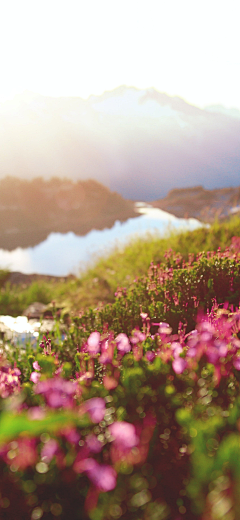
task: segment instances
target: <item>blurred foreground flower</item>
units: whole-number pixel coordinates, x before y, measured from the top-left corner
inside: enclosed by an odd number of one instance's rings
[[[91,419],[93,423],[98,423],[103,420],[106,410],[105,403],[104,399],[96,397],[88,400],[84,402],[84,410],[89,413]]]
[[[14,393],[18,393],[20,390],[20,379],[21,371],[17,368],[16,367],[12,368],[8,365],[2,364],[0,367],[0,395],[3,399]]]
[[[133,424],[128,423],[124,421],[120,421],[114,423],[109,426],[109,430],[114,442],[119,448],[124,449],[130,449],[134,447],[139,443],[139,439],[136,434],[136,430]]]
[[[57,408],[61,407],[68,408],[72,408],[74,403],[73,398],[76,392],[77,386],[76,388],[77,383],[75,382],[67,381],[59,377],[60,378],[53,378],[38,382],[34,392],[37,394],[42,394],[46,400],[47,404],[52,408]]]

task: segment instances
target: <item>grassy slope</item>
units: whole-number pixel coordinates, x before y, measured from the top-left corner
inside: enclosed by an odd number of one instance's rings
[[[35,282],[28,287],[11,286],[5,282],[5,273],[0,271],[0,314],[6,314],[19,315],[32,301],[40,301],[44,303],[48,303],[54,300],[66,307],[66,310],[78,311],[89,306],[97,306],[100,302],[105,303],[114,301],[114,295],[118,286],[125,287],[129,286],[134,279],[146,273],[151,261],[157,263],[164,260],[164,252],[170,248],[181,253],[183,257],[187,259],[189,253],[197,253],[204,250],[215,251],[220,247],[224,249],[230,246],[232,236],[240,236],[240,216],[234,216],[231,220],[224,222],[216,222],[209,228],[204,228],[189,232],[185,232],[180,234],[172,233],[166,238],[160,238],[156,236],[147,235],[143,238],[132,241],[122,249],[115,249],[107,256],[97,261],[95,265],[84,272],[77,279],[64,283],[60,282],[50,283]]]

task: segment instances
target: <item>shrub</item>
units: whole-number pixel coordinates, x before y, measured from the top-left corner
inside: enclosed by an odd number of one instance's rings
[[[22,368],[13,367],[2,357],[0,375],[0,390],[2,398],[2,409],[0,419],[0,450],[2,470],[2,518],[14,518],[17,503],[26,519],[42,518],[104,519],[121,518],[125,520],[169,519],[238,518],[239,510],[238,486],[240,473],[239,438],[240,402],[239,398],[240,366],[240,311],[230,312],[225,305],[224,309],[217,307],[205,316],[199,316],[195,330],[187,334],[174,334],[168,323],[153,324],[149,322],[144,332],[135,328],[129,337],[124,334],[92,332],[75,352],[75,370],[69,362],[62,363],[51,345],[51,340],[43,339],[36,352],[28,353],[23,367],[18,357],[18,364]],[[158,328],[153,335],[150,331],[151,326]]]

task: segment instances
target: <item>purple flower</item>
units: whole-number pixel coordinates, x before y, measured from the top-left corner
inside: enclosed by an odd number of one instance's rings
[[[99,353],[100,351],[100,334],[97,332],[92,332],[89,337],[87,343],[87,349],[89,353],[93,355]]]
[[[124,353],[130,352],[131,348],[128,337],[123,333],[121,333],[116,337],[117,349],[120,351]]]
[[[137,437],[135,428],[133,424],[128,423],[124,421],[120,421],[114,423],[109,426],[109,430],[115,444],[116,443],[120,448],[125,449],[130,449],[137,445],[139,442],[139,438]]]
[[[103,420],[106,410],[105,403],[104,399],[96,397],[88,400],[84,402],[84,409],[88,412],[93,423],[98,423]]]

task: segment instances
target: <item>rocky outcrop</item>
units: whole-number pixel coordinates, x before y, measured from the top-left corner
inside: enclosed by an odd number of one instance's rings
[[[153,206],[173,214],[180,218],[188,218],[193,217],[205,222],[211,222],[218,218],[225,218],[231,214],[240,211],[240,187],[209,190],[205,189],[201,186],[196,186],[196,187],[181,189],[172,189],[165,198],[157,200],[151,203]]]

